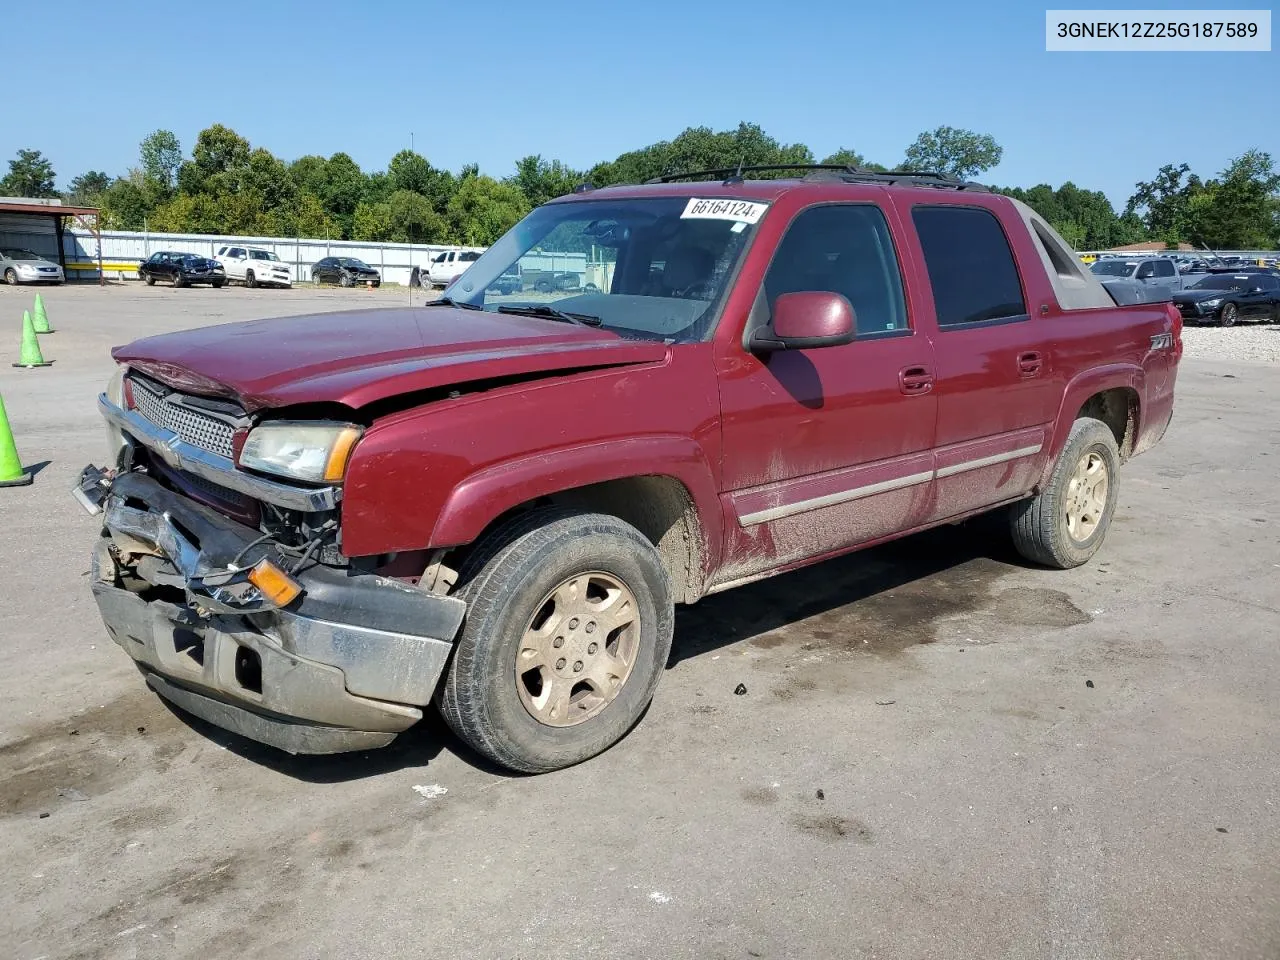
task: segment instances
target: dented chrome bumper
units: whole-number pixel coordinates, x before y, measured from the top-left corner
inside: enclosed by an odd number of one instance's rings
[[[386,578],[315,565],[294,575],[304,592],[283,608],[274,605],[246,580],[244,568],[232,562],[259,534],[173,492],[141,473],[128,473],[114,478],[89,468],[75,493],[86,509],[103,513],[104,531],[93,552],[92,591],[110,636],[137,662],[155,691],[185,710],[226,729],[293,753],[332,753],[384,745],[422,717],[446,664],[466,606],[461,600],[431,594]]]

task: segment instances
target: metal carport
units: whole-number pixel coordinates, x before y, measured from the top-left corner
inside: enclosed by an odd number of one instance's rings
[[[63,270],[63,276],[68,275],[64,244],[64,222],[67,217],[73,218],[96,236],[98,232],[98,208],[67,205],[58,200],[27,198],[0,197],[0,245],[27,248],[38,254],[49,256],[56,252],[57,259]],[[101,268],[101,243],[98,244],[98,260]],[[99,283],[104,282],[99,269]]]

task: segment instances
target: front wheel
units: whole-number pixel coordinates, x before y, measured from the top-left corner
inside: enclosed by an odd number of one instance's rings
[[[155,282],[155,278],[149,274],[144,276],[146,285],[150,286],[154,286]]]
[[[245,283],[248,288],[256,288],[258,284],[254,272],[251,270],[246,273]]]
[[[343,273],[340,277],[340,287],[352,287],[354,284],[354,280],[349,274]]]
[[[438,695],[440,711],[452,729],[473,749],[505,767],[532,774],[571,766],[606,750],[629,732],[649,704],[671,649],[674,615],[670,584],[656,549],[637,529],[615,517],[547,508],[518,517],[479,542],[460,574],[468,610],[449,671]]]
[[[1066,443],[1043,490],[1036,496],[1018,503],[1011,508],[1011,530],[1016,548],[1027,560],[1065,570],[1086,563],[1101,548],[1117,503],[1119,455],[1115,437],[1109,426],[1099,420],[1081,417],[1073,424]]]
[[[1220,325],[1224,327],[1232,327],[1238,322],[1238,307],[1233,303],[1227,303],[1221,308],[1220,315]]]
[[[187,286],[187,281],[180,275],[175,275],[172,285],[176,288],[179,288]]]
[[[225,281],[212,281],[211,286],[215,289],[219,289],[223,287]]]

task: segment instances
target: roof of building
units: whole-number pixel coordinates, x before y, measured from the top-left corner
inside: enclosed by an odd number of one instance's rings
[[[0,214],[6,213],[30,215],[69,216],[97,216],[98,208],[70,205],[55,201],[32,198],[0,197]]]

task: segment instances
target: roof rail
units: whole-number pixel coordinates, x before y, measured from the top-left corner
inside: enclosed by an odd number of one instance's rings
[[[660,184],[688,180],[706,180],[717,179],[729,183],[742,182],[744,173],[763,171],[805,171],[807,179],[818,177],[839,179],[849,182],[879,183],[889,185],[901,184],[978,192],[989,192],[988,188],[976,182],[960,180],[938,172],[901,170],[880,172],[847,165],[831,164],[764,164],[666,174],[646,180],[645,184]]]

